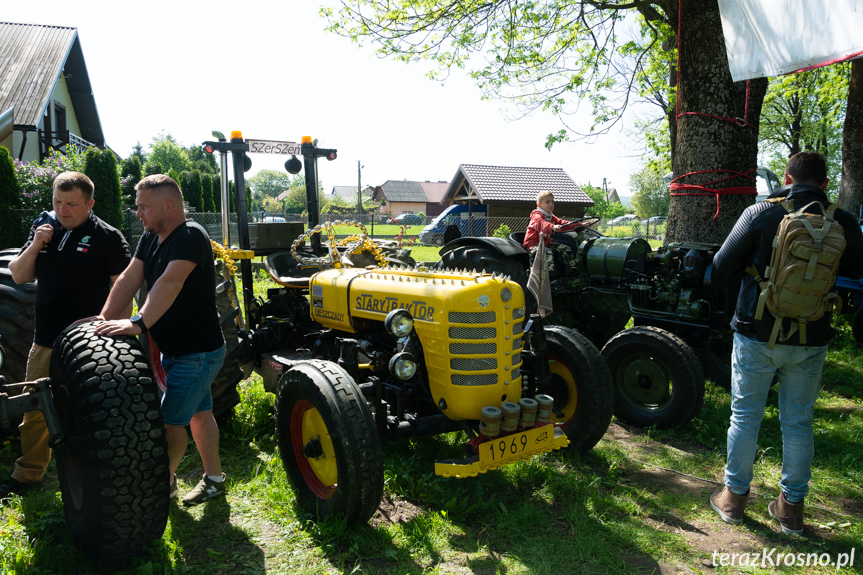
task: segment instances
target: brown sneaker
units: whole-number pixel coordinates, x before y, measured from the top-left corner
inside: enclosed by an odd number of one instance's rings
[[[790,535],[799,535],[803,533],[803,515],[804,503],[791,504],[784,498],[784,493],[780,492],[780,496],[776,500],[772,501],[768,504],[768,510],[770,515],[779,522],[783,533]]]
[[[748,499],[748,495],[737,495],[725,487],[722,491],[713,493],[710,498],[710,506],[718,513],[722,520],[727,523],[736,525],[741,523],[744,516],[744,510]]]

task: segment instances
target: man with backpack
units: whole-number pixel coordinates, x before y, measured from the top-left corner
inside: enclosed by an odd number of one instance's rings
[[[746,208],[714,259],[712,280],[716,285],[743,274],[733,320],[732,385],[732,413],[727,434],[727,459],[723,490],[710,495],[710,505],[726,523],[739,524],[743,518],[751,482],[759,432],[770,387],[777,376],[779,412],[784,446],[779,498],[769,503],[768,510],[786,534],[802,534],[804,499],[807,494],[814,451],[813,418],[831,329],[832,292],[837,274],[856,279],[863,276],[863,236],[855,216],[832,205],[825,193],[828,182],[825,158],[815,152],[801,152],[788,159],[783,187],[766,200]]]

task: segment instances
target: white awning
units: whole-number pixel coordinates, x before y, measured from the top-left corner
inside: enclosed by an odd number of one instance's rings
[[[730,71],[734,81],[780,75],[863,56],[863,0],[718,0]]]

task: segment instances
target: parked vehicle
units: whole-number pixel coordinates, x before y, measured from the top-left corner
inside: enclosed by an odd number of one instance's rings
[[[408,213],[404,213],[388,220],[388,223],[400,225],[417,225],[425,223],[425,218],[417,214]]]
[[[445,211],[440,214],[420,232],[419,241],[424,244],[443,245],[447,228],[452,225],[457,226],[460,236],[469,237],[487,235],[487,222],[488,206],[483,204],[459,204],[451,204]]]
[[[610,226],[630,224],[630,225],[638,221],[637,215],[633,214],[624,214],[613,219],[606,223]]]
[[[578,330],[600,348],[608,362],[614,383],[615,413],[621,419],[645,426],[675,427],[685,425],[697,414],[703,401],[705,373],[715,382],[728,387],[730,382],[731,331],[729,325],[733,305],[728,305],[726,293],[715,290],[710,281],[712,259],[719,246],[696,243],[671,244],[654,251],[645,239],[607,237],[587,226],[579,232],[558,233],[558,241],[571,249],[576,268],[561,274],[565,262],[556,262],[557,275],[550,277],[553,312],[546,321]],[[456,239],[441,250],[440,268],[486,270],[510,276],[522,286],[526,286],[530,267],[529,253],[520,245],[524,234],[515,232],[507,239],[491,237]],[[536,306],[529,294],[528,306]],[[635,327],[625,329],[631,319]]]
[[[369,239],[361,225],[351,222],[316,223],[311,210],[309,228],[287,251],[260,246],[253,256],[266,255],[265,266],[278,288],[269,289],[265,300],[245,297],[247,323],[240,336],[246,354],[233,358],[238,365],[251,362],[262,378],[265,389],[276,395],[276,425],[282,463],[302,509],[317,519],[337,515],[350,522],[367,522],[379,505],[384,488],[383,447],[395,441],[455,431],[464,433],[466,441],[449,457],[435,462],[434,473],[446,477],[469,477],[564,446],[581,453],[589,450],[605,435],[612,413],[611,375],[598,349],[584,336],[562,326],[545,327],[539,315],[527,316],[522,286],[498,274],[460,270],[439,270],[416,266],[408,250],[398,250],[397,244]],[[248,149],[241,137],[205,143],[205,148],[231,154],[237,166]],[[243,285],[252,284],[249,248],[243,235],[245,209],[238,205]],[[359,226],[361,233],[337,244],[330,228],[343,223]],[[315,157],[335,155],[336,150],[320,150],[310,143],[302,145],[307,167]],[[235,171],[238,204],[244,199],[242,169]],[[306,193],[315,198],[315,174],[306,172]]]

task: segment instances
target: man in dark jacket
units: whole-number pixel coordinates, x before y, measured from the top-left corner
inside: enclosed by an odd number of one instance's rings
[[[58,175],[53,184],[52,200],[53,212],[46,212],[33,224],[26,244],[9,264],[12,279],[19,284],[37,280],[34,341],[28,356],[25,379],[29,382],[49,376],[53,342],[69,324],[99,312],[113,284],[130,260],[128,244],[121,232],[109,225],[92,213],[94,202],[94,183],[84,173],[67,171]],[[25,413],[20,429],[22,456],[16,460],[12,476],[0,485],[0,499],[16,494],[21,495],[40,485],[50,460],[49,432],[42,411]],[[128,317],[131,311],[129,306],[120,313]]]
[[[790,320],[784,318],[782,333],[792,333],[769,349],[768,342],[776,319],[769,313],[764,313],[761,319],[756,319],[756,311],[761,290],[754,276],[743,272],[751,263],[763,278],[771,257],[773,241],[780,223],[787,212],[782,205],[772,202],[759,202],[745,210],[713,261],[713,281],[719,283],[743,273],[734,317],[731,324],[734,334],[732,361],[732,413],[727,436],[727,461],[724,480],[726,488],[710,496],[710,506],[728,523],[739,524],[742,520],[752,478],[759,429],[774,376],[778,376],[780,422],[783,439],[783,460],[779,496],[767,508],[786,534],[798,534],[803,532],[803,501],[808,492],[814,449],[813,425],[814,407],[819,391],[828,342],[832,334],[830,312],[820,320],[807,323],[805,345],[799,341],[800,332],[791,330]],[[823,157],[813,152],[801,152],[791,157],[786,168],[783,187],[775,193],[792,202],[795,210],[817,200],[826,208],[830,203],[824,191],[828,184],[826,163]],[[838,274],[854,278],[863,277],[863,236],[856,218],[846,211],[837,209],[834,218],[844,228],[846,243]]]

